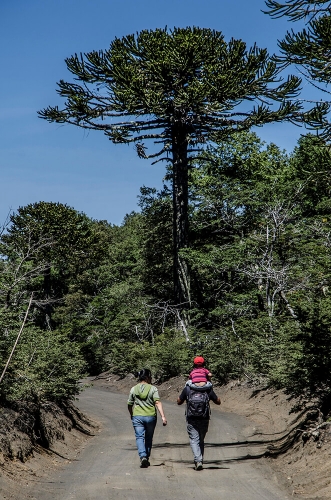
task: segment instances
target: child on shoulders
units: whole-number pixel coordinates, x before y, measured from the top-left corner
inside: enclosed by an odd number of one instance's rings
[[[205,367],[205,361],[203,357],[197,355],[193,361],[194,366],[189,376],[189,380],[187,381],[186,385],[199,387],[210,388],[212,387],[211,379],[212,375],[210,371]]]

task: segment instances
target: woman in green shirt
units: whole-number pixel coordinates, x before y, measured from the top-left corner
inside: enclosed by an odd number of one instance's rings
[[[128,401],[128,408],[134,428],[138,452],[140,459],[140,467],[145,468],[150,465],[149,459],[151,451],[153,436],[157,419],[157,414],[156,409],[158,410],[162,419],[164,427],[167,423],[159,396],[157,388],[151,384],[152,375],[150,369],[142,369],[138,374],[139,383],[131,388]]]

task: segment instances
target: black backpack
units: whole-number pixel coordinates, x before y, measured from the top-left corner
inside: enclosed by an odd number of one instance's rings
[[[195,390],[187,386],[187,393],[188,391],[187,400],[187,405],[186,416],[196,418],[208,418],[210,412],[208,391]]]

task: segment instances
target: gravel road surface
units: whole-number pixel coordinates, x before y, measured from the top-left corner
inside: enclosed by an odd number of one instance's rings
[[[37,485],[31,497],[40,500],[171,500],[197,499],[202,500],[284,500],[290,498],[278,484],[270,469],[256,458],[263,449],[260,445],[254,445],[254,437],[247,446],[248,435],[253,425],[241,416],[222,412],[221,407],[212,406],[212,418],[206,439],[205,458],[205,466],[203,471],[195,471],[193,467],[193,457],[189,444],[184,415],[185,405],[179,407],[174,403],[163,401],[165,413],[168,420],[168,427],[163,427],[160,418],[156,428],[151,459],[151,466],[147,469],[140,469],[133,431],[126,404],[127,396],[92,387],[81,393],[77,406],[100,424],[100,431],[91,439],[75,460],[58,470],[41,485]]]

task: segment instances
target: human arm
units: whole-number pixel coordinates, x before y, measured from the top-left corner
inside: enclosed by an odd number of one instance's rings
[[[130,413],[130,418],[132,419],[133,414],[134,400],[135,402],[134,395],[134,388],[131,388],[129,395],[128,402],[127,400],[129,415]]]
[[[164,414],[163,408],[162,404],[160,400],[156,400],[158,401],[155,401],[155,405],[158,411],[159,412],[162,419],[163,426],[166,426],[167,424],[167,420]]]
[[[211,392],[209,394],[209,398],[214,404],[219,405],[221,404],[221,400],[220,399],[215,393],[212,389]]]
[[[182,405],[187,398],[187,388],[185,387],[180,395],[177,399],[177,403],[178,405]]]

